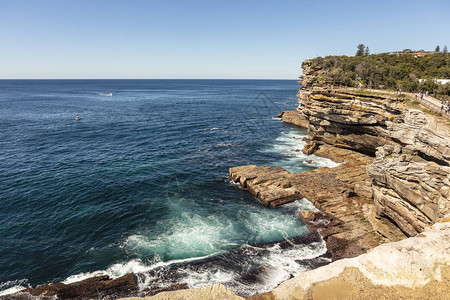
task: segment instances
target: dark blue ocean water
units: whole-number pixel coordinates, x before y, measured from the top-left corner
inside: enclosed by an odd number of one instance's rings
[[[303,144],[298,138],[305,136],[305,132],[283,124],[273,116],[284,110],[292,109],[297,105],[296,92],[298,88],[296,81],[256,80],[4,80],[0,82],[0,289],[61,281],[71,282],[99,274],[107,274],[116,277],[132,271],[140,274],[140,288],[186,281],[192,286],[233,281],[239,273],[261,266],[276,266],[280,278],[253,288],[269,287],[304,269],[295,260],[315,257],[323,253],[323,244],[299,246],[285,252],[278,248],[257,250],[253,246],[307,233],[306,229],[296,216],[297,210],[309,203],[297,202],[278,209],[264,208],[252,197],[231,183],[227,177],[228,167],[249,164],[283,166],[292,171],[308,170],[330,162],[317,158],[309,162],[299,151]],[[199,259],[206,259],[237,252],[252,248],[257,255],[240,268],[224,267],[224,263],[194,270],[192,266]],[[174,280],[160,275],[163,271],[179,266],[179,273]],[[252,289],[242,284],[234,290]],[[77,115],[81,116],[81,121],[74,121]]]

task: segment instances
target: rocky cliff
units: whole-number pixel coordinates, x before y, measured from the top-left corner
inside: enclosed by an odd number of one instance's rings
[[[307,61],[303,64],[305,76],[301,76],[302,86],[297,95],[299,99],[301,113],[308,122],[309,135],[311,142],[319,145],[325,143],[336,147],[354,150],[373,156],[378,146],[392,142],[387,128],[387,124],[401,114],[406,105],[405,98],[398,95],[385,94],[359,90],[353,90],[333,86],[320,71],[311,66],[311,62]]]
[[[358,183],[354,192],[363,196],[373,198],[377,217],[370,219],[376,230],[391,240],[397,239],[391,234],[392,226],[386,224],[392,223],[407,236],[413,236],[421,232],[428,224],[433,224],[449,212],[450,186],[449,178],[450,135],[449,124],[438,117],[423,112],[419,107],[411,107],[411,100],[407,96],[379,91],[358,90],[333,86],[326,75],[309,60],[303,64],[304,73],[298,95],[300,105],[297,112],[306,120],[310,142],[303,151],[309,154],[316,152],[320,155],[320,149],[326,145],[338,148],[351,149],[375,158],[365,169],[371,180]]]
[[[302,86],[298,93],[299,107],[290,112],[283,112],[280,116],[284,122],[308,129],[308,142],[303,149],[304,153],[327,157],[344,164],[334,168],[322,168],[314,171],[292,174],[281,168],[243,166],[230,169],[230,177],[251,193],[265,205],[276,206],[304,196],[320,210],[321,214],[306,211],[299,214],[310,229],[320,231],[334,259],[357,256],[387,241],[398,241],[409,237],[420,236],[431,225],[450,215],[450,124],[442,118],[430,114],[407,95],[384,91],[370,91],[334,86],[325,73],[309,61],[303,63],[304,75],[300,76]],[[389,256],[395,252],[396,244],[390,244],[378,252],[363,255],[354,261],[369,259],[367,266],[372,265],[371,274],[365,273],[369,268],[343,263],[332,282],[323,284],[316,290],[303,282],[316,282],[331,272],[333,264],[301,275],[270,293],[255,297],[255,299],[317,299],[337,297],[342,286],[350,290],[342,292],[342,298],[376,298],[380,296],[379,291],[384,289],[368,279],[383,274],[396,273],[395,268],[402,259],[407,259],[402,273],[415,278],[414,261],[419,260],[421,255],[430,255],[432,251],[423,239],[409,239],[402,244],[404,254],[415,253],[416,258],[392,258],[389,263],[381,259],[376,262],[370,257],[374,255]],[[449,292],[442,290],[441,278],[445,277],[444,287],[448,288],[448,244],[450,240],[447,223],[445,232],[432,242],[443,253],[433,262],[416,263],[422,266],[419,271],[440,269],[433,279],[423,279],[421,286],[396,287],[388,292],[392,295],[420,298],[435,288],[440,296]],[[355,280],[360,281],[361,287],[350,282]],[[421,282],[417,277],[410,282]],[[421,292],[415,293],[412,289],[418,288]],[[289,292],[282,290],[289,285]],[[325,286],[332,287],[328,292]],[[364,288],[364,297],[360,290]]]
[[[450,143],[449,125],[444,123],[435,123],[439,120],[418,110],[405,110],[398,123],[389,123],[387,128],[391,138],[397,142],[393,145],[385,145],[377,148],[376,157],[372,164],[367,166],[367,172],[372,180],[372,191],[378,215],[387,217],[391,220],[408,236],[414,236],[423,231],[426,226],[434,223],[450,212],[450,169],[449,165]]]

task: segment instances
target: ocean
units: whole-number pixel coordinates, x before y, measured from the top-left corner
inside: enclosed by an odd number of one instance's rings
[[[275,114],[296,108],[298,86],[295,80],[0,80],[0,294],[50,282],[73,282],[97,275],[107,274],[115,278],[130,272],[136,272],[140,289],[185,283],[192,287],[202,287],[219,281],[243,297],[266,291],[304,270],[329,261],[323,254],[327,251],[321,239],[299,243],[279,241],[310,233],[297,216],[298,209],[313,209],[310,203],[303,199],[276,209],[266,208],[250,195],[231,182],[227,175],[229,167],[249,164],[281,166],[294,173],[334,164],[327,159],[305,156],[297,150],[303,148],[306,131],[282,123]]]

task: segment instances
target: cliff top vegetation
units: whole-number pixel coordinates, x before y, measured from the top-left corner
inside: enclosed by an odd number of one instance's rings
[[[450,98],[450,83],[444,84],[437,83],[434,79],[450,79],[450,53],[435,53],[422,56],[415,55],[411,52],[402,52],[386,53],[357,56],[352,57],[348,56],[336,56],[318,57],[311,60],[312,66],[321,70],[317,80],[324,81],[329,81],[333,83],[348,86],[365,86],[369,88],[401,90],[410,92],[427,91],[431,94],[441,99]]]

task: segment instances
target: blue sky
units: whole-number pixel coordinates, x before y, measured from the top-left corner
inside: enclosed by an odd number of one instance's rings
[[[355,55],[357,43],[367,44],[373,53],[401,50],[406,48],[432,50],[437,46],[450,45],[450,0],[436,1],[277,1],[150,1],[111,1],[80,0],[38,1],[0,0],[0,78],[6,79],[13,78],[248,78],[295,79],[301,72],[300,64],[303,60],[317,56],[336,55]]]

